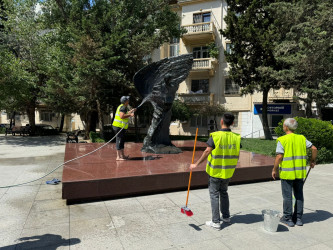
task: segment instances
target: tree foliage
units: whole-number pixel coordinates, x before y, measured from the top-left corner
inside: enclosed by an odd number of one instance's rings
[[[129,94],[133,96],[132,100],[139,100],[132,82],[133,74],[143,66],[143,58],[150,54],[153,50],[174,37],[179,37],[183,32],[179,27],[179,18],[176,13],[171,10],[167,0],[92,0],[5,0],[5,16],[9,17],[7,22],[1,22],[5,27],[6,32],[1,32],[1,38],[6,39],[6,51],[14,56],[23,71],[30,76],[29,89],[28,93],[32,93],[30,100],[35,103],[41,101],[47,104],[55,111],[65,114],[75,112],[80,113],[86,128],[86,135],[93,130],[97,120],[101,123],[99,127],[103,129],[103,117],[110,108],[118,106],[120,96]],[[6,97],[17,99],[12,90]],[[41,7],[41,11],[36,13],[37,3]],[[1,56],[8,56],[3,50]]]
[[[185,103],[178,100],[175,100],[172,105],[172,110],[171,121],[175,121],[177,120],[181,121],[185,121],[189,120],[192,116],[193,114],[190,108]]]
[[[1,78],[3,93],[2,104],[1,108],[11,111],[25,111],[28,115],[30,124],[34,131],[35,117],[35,108],[42,95],[41,88],[45,83],[46,79],[46,53],[48,46],[48,37],[47,32],[42,33],[42,23],[39,15],[35,10],[38,0],[17,0],[13,1],[5,0],[3,4],[2,12],[1,16],[5,16],[6,20],[2,22],[3,28],[0,32],[1,41],[3,42],[0,48],[2,60],[9,59],[2,65],[4,72],[7,70],[6,76]]]
[[[273,72],[274,77],[279,81],[291,85],[300,93],[307,93],[306,97],[303,99],[307,105],[307,116],[311,118],[311,103],[315,100],[320,116],[321,114],[320,110],[328,104],[333,102],[333,18],[332,14],[333,2],[329,0],[318,0],[312,1],[306,0],[302,0],[291,3],[281,2],[271,5],[276,22],[275,27],[284,27],[282,32],[286,33],[285,39],[280,43],[275,43],[275,56],[283,67],[279,72]]]
[[[226,29],[222,31],[223,35],[230,40],[233,46],[233,52],[230,54],[226,54],[226,58],[230,66],[229,75],[237,84],[242,87],[241,92],[243,94],[253,93],[258,91],[263,93],[263,125],[266,139],[272,139],[268,126],[267,111],[267,97],[270,89],[279,87],[279,83],[271,74],[271,70],[277,70],[281,67],[276,60],[274,54],[275,45],[271,42],[281,37],[275,31],[273,24],[274,20],[267,8],[275,0],[253,0],[249,1],[227,0],[228,6],[228,12],[225,21],[227,25]]]

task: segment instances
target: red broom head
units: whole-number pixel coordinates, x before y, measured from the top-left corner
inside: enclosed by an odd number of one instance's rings
[[[193,212],[187,207],[182,207],[181,210],[181,212],[187,215],[188,216],[192,216],[193,214]]]
[[[185,214],[188,216],[192,216],[193,214],[193,212],[189,209],[185,211]]]

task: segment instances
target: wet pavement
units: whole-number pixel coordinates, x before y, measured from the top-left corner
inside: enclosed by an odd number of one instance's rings
[[[46,185],[44,181],[62,177],[62,167],[44,179],[27,185],[0,189],[0,249],[204,249],[333,249],[333,164],[317,165],[311,172],[304,188],[305,204],[303,220],[305,226],[290,228],[280,224],[277,232],[269,233],[263,229],[263,219],[260,211],[264,209],[282,210],[282,201],[280,181],[272,181],[230,186],[229,190],[231,219],[232,225],[222,225],[222,230],[218,231],[205,226],[205,221],[210,219],[210,208],[208,188],[191,190],[188,206],[195,215],[188,217],[180,212],[180,208],[185,205],[186,191],[175,192],[85,203],[67,206],[65,200],[61,199],[62,183],[55,185]],[[65,136],[31,137],[0,136],[0,186],[11,185],[38,178],[63,162],[65,151]]]

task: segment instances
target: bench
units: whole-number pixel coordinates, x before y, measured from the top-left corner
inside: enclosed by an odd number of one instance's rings
[[[14,126],[14,127],[6,129],[5,135],[9,134],[10,132],[14,137],[17,133],[18,134],[21,136],[30,135],[31,133],[31,131],[30,126]]]
[[[72,132],[67,132],[66,144],[67,143],[78,143],[78,137],[81,133],[81,130],[76,130]]]

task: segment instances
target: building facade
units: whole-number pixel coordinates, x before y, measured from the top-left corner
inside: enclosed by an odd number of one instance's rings
[[[229,67],[224,53],[232,53],[232,46],[231,42],[221,35],[219,31],[224,29],[226,25],[224,19],[227,13],[227,4],[225,0],[178,0],[177,3],[172,5],[175,12],[177,12],[181,19],[181,26],[188,31],[181,39],[174,39],[153,53],[153,61],[182,54],[193,53],[194,61],[192,69],[187,79],[181,83],[177,93],[177,98],[192,106],[192,108],[199,108],[203,105],[222,105],[229,111],[235,114],[236,119],[232,130],[239,133],[243,136],[252,137],[264,137],[262,122],[261,111],[262,93],[256,93],[252,95],[241,96],[239,86],[232,81],[228,76]],[[271,90],[268,97],[269,106],[268,117],[270,127],[276,127],[279,121],[288,117],[299,116],[304,113],[300,109],[300,105],[293,101],[294,94],[292,89],[281,89],[277,90]],[[207,135],[213,122],[213,117],[207,116],[199,116],[191,118],[191,121],[177,121],[172,123],[170,127],[170,133],[174,135],[193,135],[197,126],[199,128],[199,133],[203,135]],[[215,47],[219,52],[217,56],[209,53],[209,46]],[[217,118],[218,124],[221,118]]]

